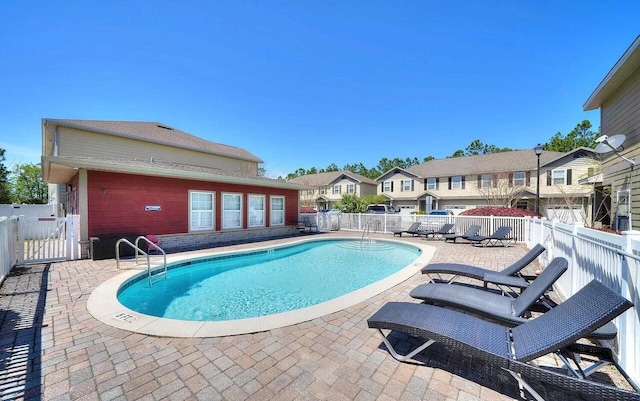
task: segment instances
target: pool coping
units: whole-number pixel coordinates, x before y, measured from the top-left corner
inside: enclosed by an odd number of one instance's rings
[[[196,337],[216,337],[261,332],[309,321],[350,307],[366,300],[408,279],[430,262],[437,248],[426,244],[412,243],[390,239],[382,239],[376,238],[375,241],[395,242],[407,246],[412,246],[421,249],[421,255],[409,265],[387,277],[357,290],[319,304],[291,311],[254,318],[211,322],[191,321],[156,317],[139,313],[124,306],[117,299],[117,293],[120,286],[141,273],[141,269],[126,270],[102,283],[92,291],[87,301],[87,309],[94,318],[110,326],[142,334],[161,337],[181,337],[185,338]],[[306,242],[320,240],[316,238],[308,238],[275,245],[251,247],[240,250],[199,253],[197,256],[190,253],[167,255],[167,263],[175,263],[189,259],[198,259],[207,257],[237,254],[289,246]],[[351,237],[332,237],[331,240],[358,240]]]

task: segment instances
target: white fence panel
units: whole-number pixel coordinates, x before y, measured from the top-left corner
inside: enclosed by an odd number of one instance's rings
[[[18,221],[17,217],[0,217],[0,283],[2,283],[11,270],[17,263],[17,253]]]
[[[65,218],[33,218],[22,216],[18,218],[19,225],[18,232],[18,263],[37,263],[49,261],[79,259],[79,245],[78,216],[74,215],[70,215]]]
[[[640,332],[640,296],[637,289],[640,284],[640,232],[634,231],[625,232],[621,235],[613,234],[569,224],[543,219],[528,219],[525,231],[528,237],[526,241],[529,247],[537,243],[543,244],[548,250],[539,262],[545,267],[553,257],[566,257],[570,263],[566,273],[555,283],[554,287],[561,297],[566,299],[574,294],[595,278],[634,303],[635,307],[613,321],[618,329],[618,336],[611,346],[618,359],[619,365],[636,385],[640,385],[640,343],[638,339]]]

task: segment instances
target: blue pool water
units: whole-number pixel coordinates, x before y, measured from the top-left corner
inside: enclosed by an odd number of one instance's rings
[[[420,256],[420,250],[414,247],[391,242],[378,241],[371,243],[349,240],[322,240],[256,252],[177,263],[169,268],[167,279],[158,281],[150,287],[144,274],[138,279],[123,286],[118,293],[118,300],[129,309],[152,316],[195,321],[222,321],[262,316],[294,310],[327,301],[366,286],[382,279],[400,270],[410,264]]]

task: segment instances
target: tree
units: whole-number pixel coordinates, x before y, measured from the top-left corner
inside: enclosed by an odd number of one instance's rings
[[[456,150],[449,158],[486,154],[512,151],[512,149],[507,147],[502,148],[492,145],[485,144],[478,139],[476,139],[469,144],[464,151],[460,149]]]
[[[575,128],[565,136],[558,132],[545,144],[543,148],[548,151],[567,152],[579,147],[583,147],[594,148],[596,145],[595,139],[600,135],[599,130],[595,131],[591,131],[592,124],[587,120],[583,120],[581,123],[577,124]]]
[[[348,213],[359,213],[363,211],[366,206],[362,205],[362,200],[354,194],[343,194],[341,200],[337,205],[339,209],[343,212]]]
[[[37,164],[20,164],[15,166],[13,170],[11,179],[13,186],[13,199],[15,203],[23,203],[46,204],[48,199],[48,190],[46,185],[43,181],[41,167]]]
[[[11,194],[9,182],[9,170],[5,167],[4,163],[5,159],[5,149],[0,148],[0,204],[6,204],[11,203]]]

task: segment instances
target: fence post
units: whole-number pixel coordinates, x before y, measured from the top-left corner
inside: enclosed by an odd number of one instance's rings
[[[637,360],[640,348],[637,341],[637,335],[640,335],[636,330],[639,326],[637,320],[637,314],[627,312],[620,316],[620,332],[626,334],[620,343],[619,355],[624,355],[623,369],[634,379],[635,384],[640,384],[640,361]],[[639,266],[637,262],[632,266],[629,256],[624,256],[622,262],[620,275],[621,283],[621,288],[620,292],[622,296],[636,303],[635,308],[638,308],[637,300],[639,296],[637,292],[639,283],[633,280],[640,280],[640,275],[637,270]],[[629,254],[634,254],[632,241],[640,241],[640,231],[631,230],[622,232],[624,251]]]
[[[577,279],[579,275],[579,270],[577,262],[578,256],[578,246],[577,242],[578,236],[578,228],[580,223],[574,222],[572,227],[571,254],[570,266],[569,268],[572,273],[571,286],[571,294],[575,294],[580,288],[576,288],[581,286]]]

